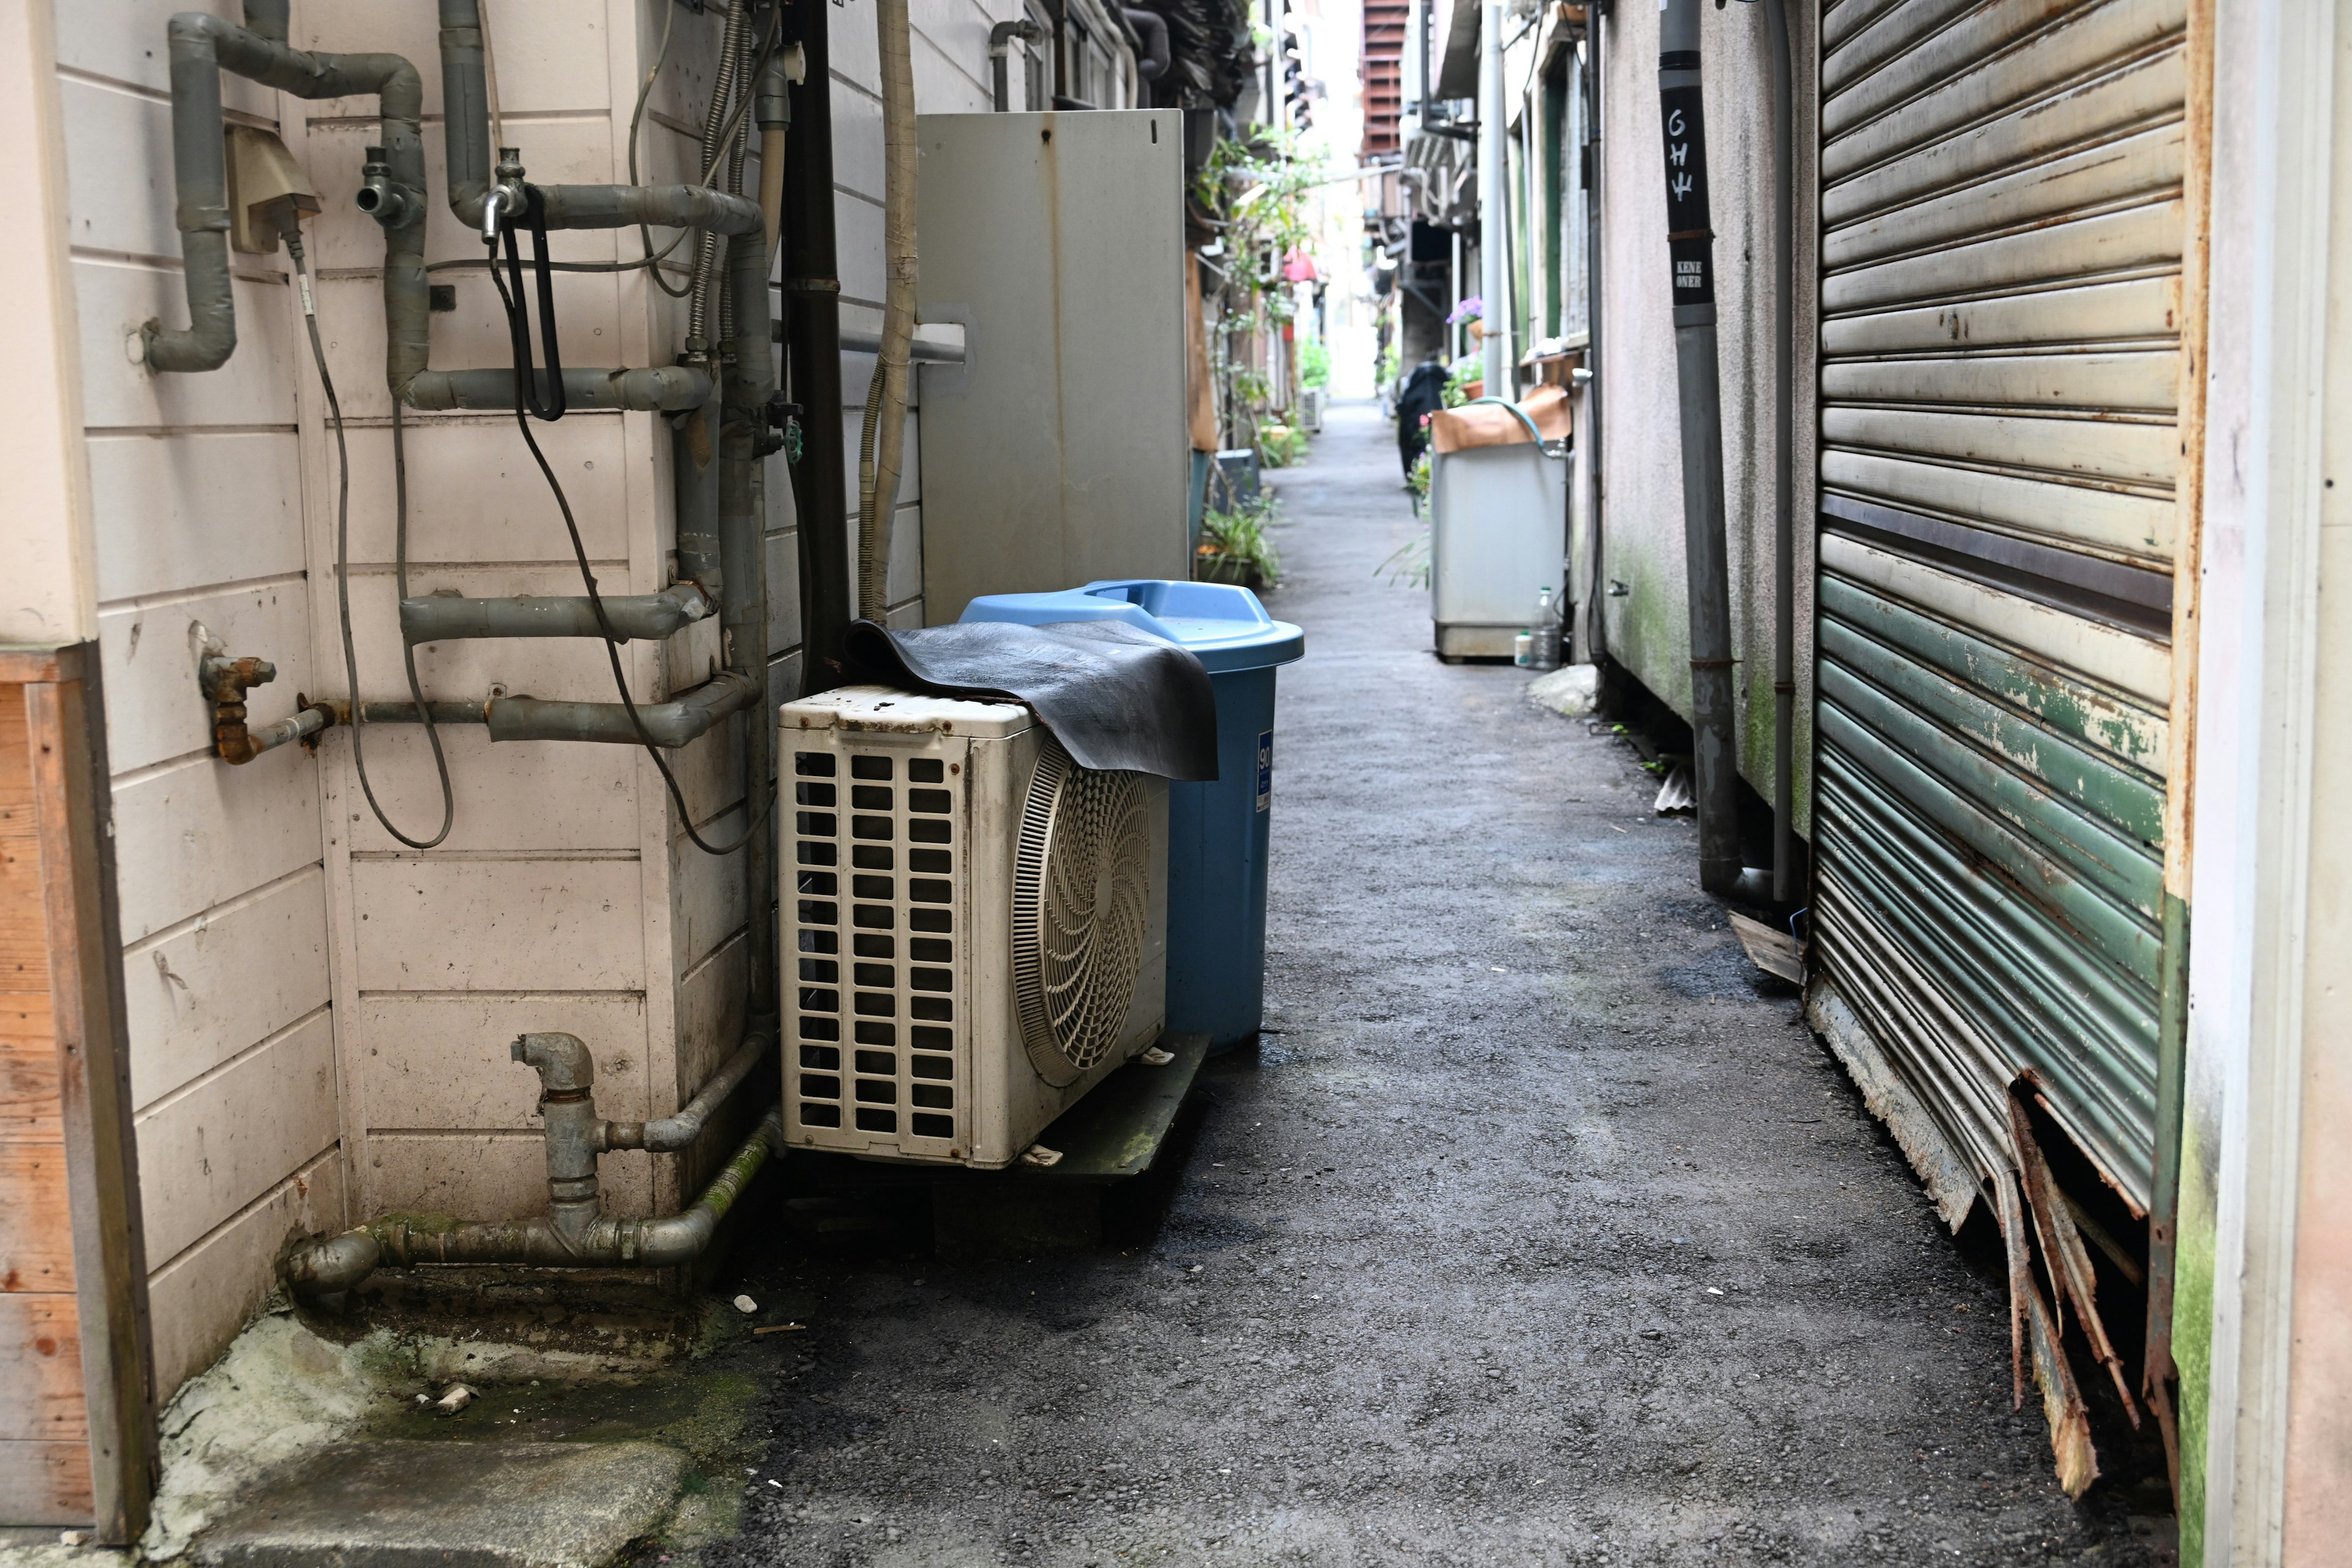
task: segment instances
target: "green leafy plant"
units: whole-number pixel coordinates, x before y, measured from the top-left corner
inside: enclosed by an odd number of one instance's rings
[[[1328,346],[1319,339],[1308,338],[1299,343],[1297,352],[1298,381],[1303,387],[1312,388],[1328,385],[1330,375],[1330,357]]]
[[[1444,408],[1463,407],[1469,400],[1467,386],[1483,379],[1483,355],[1466,354],[1456,360],[1449,368],[1447,381],[1442,392],[1442,399]]]
[[[1425,522],[1412,538],[1384,560],[1376,570],[1376,574],[1384,574],[1389,585],[1425,589],[1429,586],[1431,575],[1432,530]]]
[[[1308,449],[1308,437],[1303,430],[1286,424],[1267,423],[1259,426],[1256,442],[1262,466],[1268,468],[1288,467],[1304,460]]]
[[[1279,500],[1268,491],[1235,503],[1230,510],[1211,509],[1202,518],[1202,540],[1196,555],[1195,575],[1198,580],[1238,584],[1255,587],[1277,583],[1281,570],[1278,553],[1270,537],[1270,531],[1280,523]]]
[[[1257,445],[1258,427],[1276,418],[1276,390],[1251,361],[1297,312],[1296,288],[1283,278],[1284,258],[1316,243],[1306,215],[1305,195],[1325,176],[1325,158],[1300,156],[1287,127],[1260,127],[1219,141],[1190,189],[1193,221],[1217,233],[1213,253],[1203,251],[1204,309],[1211,325],[1210,362],[1223,439],[1234,446]]]
[[[1397,378],[1400,367],[1400,356],[1398,347],[1393,343],[1381,350],[1376,369],[1376,386],[1384,388],[1392,384]]]

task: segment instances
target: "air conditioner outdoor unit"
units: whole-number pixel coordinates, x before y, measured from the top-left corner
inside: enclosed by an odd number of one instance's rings
[[[871,1158],[1001,1168],[1018,1159],[1045,1128],[1128,1058],[1152,1046],[1164,1026],[1169,787],[1158,776],[1081,768],[1024,706],[854,686],[782,707],[779,755],[782,939],[787,967],[784,1118],[788,1144]]]

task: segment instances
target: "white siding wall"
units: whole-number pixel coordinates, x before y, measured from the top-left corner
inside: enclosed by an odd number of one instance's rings
[[[683,1102],[731,1047],[741,1023],[746,897],[740,856],[715,862],[685,842],[650,763],[623,747],[489,744],[479,729],[445,732],[458,812],[447,841],[421,854],[386,837],[362,799],[346,731],[232,769],[209,755],[209,716],[193,679],[196,626],[280,671],[251,701],[256,722],[290,713],[297,692],[345,692],[335,611],[335,447],[282,256],[236,258],[239,347],[220,372],[155,377],[129,359],[124,342],[150,316],[185,322],[172,185],[164,23],[193,0],[60,0],[56,7],[120,856],[133,1066],[163,1391],[206,1363],[263,1298],[282,1238],[394,1209],[517,1215],[543,1201],[533,1076],[507,1057],[521,1029],[568,1029],[596,1050],[599,1105],[616,1118],[658,1117]],[[353,621],[363,696],[404,697],[394,608],[390,405],[383,381],[379,233],[350,201],[375,124],[373,100],[309,103],[229,79],[230,118],[279,131],[324,199],[309,237],[327,354],[349,423]],[[669,0],[488,0],[507,135],[541,180],[625,180],[628,113]],[[578,593],[560,517],[506,416],[407,416],[412,591]],[[537,428],[607,591],[650,592],[667,584],[673,537],[667,433],[653,416],[588,413]],[[881,132],[871,0],[832,9],[839,240],[846,315],[877,320],[881,300]],[[297,47],[402,52],[422,71],[431,205],[428,261],[479,254],[444,205],[436,14],[430,1],[306,0],[294,13]],[[558,275],[567,363],[666,363],[683,332],[683,309],[635,275]],[[610,679],[595,643],[452,642],[417,650],[428,698],[481,698],[493,681],[541,697],[610,700]],[[916,0],[915,73],[923,111],[988,107],[987,30],[1019,0]],[[687,174],[720,19],[683,10],[639,153],[649,181]],[[770,652],[781,693],[799,680],[798,542],[783,466],[770,471]],[[421,732],[376,729],[367,751],[377,798],[408,833],[429,836],[439,799]],[[675,759],[694,816],[719,836],[740,830],[740,720]],[[500,364],[507,351],[494,295],[479,270],[456,270],[458,310],[432,318],[436,366]],[[893,623],[921,621],[920,435],[911,410],[890,577]],[[717,646],[709,627],[624,656],[641,700],[699,679]],[[604,1162],[608,1203],[636,1214],[681,1202],[677,1162],[625,1153]],[[857,420],[872,358],[845,356],[845,441],[854,497]],[[635,234],[562,233],[559,258],[604,260],[635,253]]]
[[[299,342],[281,258],[236,258],[240,349],[226,369],[208,377],[152,378],[125,355],[125,340],[151,315],[184,322],[170,170],[164,21],[184,5],[152,0],[79,0],[56,10],[100,622],[116,801],[128,1008],[160,1376],[167,1388],[205,1363],[266,1289],[268,1263],[289,1225],[336,1226],[345,1215],[326,921],[318,763],[297,748],[275,752],[240,771],[211,760],[208,712],[194,686],[192,628],[200,622],[234,647],[274,659],[281,674],[251,704],[258,721],[289,713],[297,689],[314,689],[295,358]],[[272,125],[277,96],[236,81],[224,94],[232,117]]]

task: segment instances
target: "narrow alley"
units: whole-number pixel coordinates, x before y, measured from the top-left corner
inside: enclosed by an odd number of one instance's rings
[[[1388,426],[1369,404],[1338,406],[1308,464],[1279,474],[1286,577],[1268,607],[1307,628],[1307,659],[1284,672],[1278,733],[1267,1033],[1261,1049],[1214,1061],[1167,1211],[1130,1248],[957,1267],[911,1249],[747,1259],[742,1287],[807,1322],[753,1423],[771,1447],[745,1489],[744,1534],[709,1554],[721,1563],[1520,1563],[2157,1561],[2128,1513],[2162,1510],[2161,1469],[2136,1491],[2125,1454],[2079,1509],[2058,1490],[2038,1405],[2011,1413],[2006,1292],[1995,1261],[1944,1237],[1911,1171],[1800,1016],[1792,992],[1757,979],[1696,878],[1689,825],[1652,816],[1653,782],[1621,740],[1524,702],[1525,671],[1434,660],[1423,596],[1376,571],[1413,531]]]

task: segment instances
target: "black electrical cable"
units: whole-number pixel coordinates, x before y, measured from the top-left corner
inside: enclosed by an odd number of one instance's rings
[[[354,767],[367,805],[383,829],[401,844],[419,851],[436,847],[446,838],[454,823],[454,792],[446,755],[422,692],[411,647],[403,636],[403,652],[408,687],[432,748],[445,814],[440,827],[430,839],[413,838],[394,826],[374,796],[363,757],[363,706],[360,694],[349,595],[349,465],[343,418],[322,345],[299,230],[289,222],[283,232],[299,285],[309,339],[328,405],[338,459],[337,550],[336,574],[341,638],[348,688]],[[401,408],[395,397],[393,415],[396,517],[395,586],[400,599],[408,597],[405,468]]]
[[[683,227],[657,252],[652,250],[649,227],[640,224],[640,234],[647,254],[633,260],[607,262],[549,262],[548,267],[555,272],[616,273],[649,268],[654,284],[673,298],[686,298],[691,291],[691,284],[674,289],[661,274],[660,265],[695,230]],[[637,130],[654,75],[650,71],[633,114],[627,164],[632,184],[640,183],[635,149]],[[425,272],[497,268],[496,255],[485,259],[457,258],[428,263]],[[755,78],[780,45],[780,9],[751,68]],[[720,141],[730,142],[751,101],[747,93],[730,114]],[[704,171],[695,188],[709,188],[725,161],[723,157]],[[658,72],[662,57],[658,54],[654,70]],[[661,53],[667,53],[667,29]]]
[[[524,367],[519,363],[515,414],[520,430],[559,507],[589,600],[600,627],[617,693],[637,737],[657,769],[678,812],[683,831],[698,849],[719,858],[741,850],[766,825],[773,791],[759,789],[756,780],[750,792],[761,797],[745,804],[750,819],[741,837],[730,845],[714,847],[695,829],[692,815],[668,763],[646,728],[635,704],[617,653],[621,639],[614,634],[569,499],[535,438],[520,389]],[[511,322],[524,307],[509,290],[500,270],[494,266],[489,271]],[[762,658],[758,683],[763,695],[753,710],[753,722],[765,721],[766,660]]]
[[[518,384],[518,397],[534,417],[551,423],[563,418],[568,407],[562,376],[542,194],[536,186],[527,187],[523,222],[502,224],[506,264],[515,300],[520,300],[523,285],[517,229],[527,225],[533,237],[533,257],[540,321],[540,334],[546,369],[547,389],[543,400],[533,366],[529,311],[518,309],[509,310],[510,346]],[[509,292],[501,286],[502,300]]]

